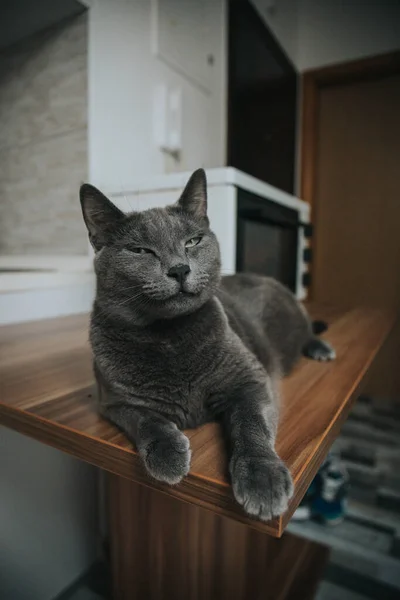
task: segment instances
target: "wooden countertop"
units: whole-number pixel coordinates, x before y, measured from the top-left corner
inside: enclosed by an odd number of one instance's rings
[[[115,474],[142,483],[171,495],[228,516],[275,536],[280,536],[333,442],[357,394],[361,382],[394,324],[394,315],[379,310],[363,309],[340,311],[314,306],[310,306],[312,317],[326,320],[330,326],[325,336],[337,350],[337,360],[332,363],[318,363],[302,359],[295,372],[282,383],[283,402],[276,450],[290,468],[295,484],[295,493],[288,511],[284,516],[269,523],[262,523],[248,518],[234,501],[227,477],[227,461],[218,426],[210,424],[188,432],[192,448],[192,464],[190,473],[179,486],[169,487],[152,480],[146,475],[139,459],[126,438],[114,427],[97,415],[90,351],[88,343],[88,315],[81,315],[23,324],[0,327],[0,423]]]

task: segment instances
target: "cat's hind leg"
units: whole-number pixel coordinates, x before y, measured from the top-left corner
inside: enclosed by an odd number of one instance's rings
[[[336,359],[336,353],[333,347],[329,343],[324,340],[320,339],[316,337],[312,337],[305,345],[303,348],[303,355],[308,358],[319,361],[330,361]]]

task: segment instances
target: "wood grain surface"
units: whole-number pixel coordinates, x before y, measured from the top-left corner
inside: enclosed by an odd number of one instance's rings
[[[245,600],[249,599],[280,600],[300,599],[305,600],[313,598],[324,567],[329,557],[329,550],[323,546],[286,533],[282,538],[278,540],[232,520],[187,503],[182,503],[148,488],[114,475],[109,475],[109,507],[111,536],[111,558],[113,577],[113,600],[120,600]]]
[[[282,408],[277,444],[277,451],[290,468],[295,484],[295,493],[288,512],[281,518],[268,523],[262,523],[248,518],[234,501],[228,479],[226,456],[218,425],[210,424],[188,432],[192,448],[192,463],[190,473],[179,486],[170,487],[151,480],[144,471],[140,460],[124,435],[97,414],[94,382],[88,340],[88,315],[83,315],[2,327],[0,331],[0,423],[108,471],[227,516],[279,537],[318,469],[348,412],[363,379],[393,326],[395,315],[378,309],[359,309],[340,311],[315,306],[310,308],[314,317],[326,320],[331,325],[325,337],[335,346],[338,357],[335,362],[323,364],[302,360],[293,374],[282,383]]]

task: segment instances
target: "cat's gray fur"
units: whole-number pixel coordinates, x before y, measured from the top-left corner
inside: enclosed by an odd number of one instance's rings
[[[220,421],[226,437],[230,458],[229,465],[234,495],[248,514],[267,520],[284,512],[293,491],[291,476],[274,449],[278,418],[277,380],[290,371],[302,351],[319,359],[330,359],[335,356],[330,346],[313,336],[310,321],[304,310],[288,290],[273,279],[243,274],[220,279],[220,256],[218,243],[208,224],[205,173],[200,169],[193,174],[177,204],[166,208],[125,215],[92,186],[84,184],[80,193],[84,217],[96,255],[97,292],[92,314],[90,334],[102,414],[117,425],[136,445],[149,473],[156,479],[175,485],[189,472],[191,454],[189,441],[182,431],[212,420]],[[182,281],[169,270],[177,265],[189,265],[190,271]],[[185,243],[194,238],[198,244],[185,249]]]

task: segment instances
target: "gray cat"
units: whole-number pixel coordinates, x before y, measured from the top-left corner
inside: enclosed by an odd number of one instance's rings
[[[220,422],[228,444],[230,473],[235,497],[248,514],[266,520],[284,513],[293,490],[290,473],[274,449],[278,418],[277,380],[289,372],[302,353],[319,360],[334,359],[334,351],[329,345],[314,336],[309,318],[290,291],[273,279],[245,274],[221,278],[219,245],[207,219],[207,194],[205,172],[201,169],[193,173],[181,197],[175,205],[126,215],[118,209],[97,189],[85,183],[81,188],[80,197],[84,218],[95,253],[97,289],[91,320],[90,338],[94,356],[94,367],[99,389],[101,413],[120,428],[136,446],[150,475],[160,481],[176,485],[189,471],[191,454],[189,441],[181,429],[196,427],[212,419]]]

